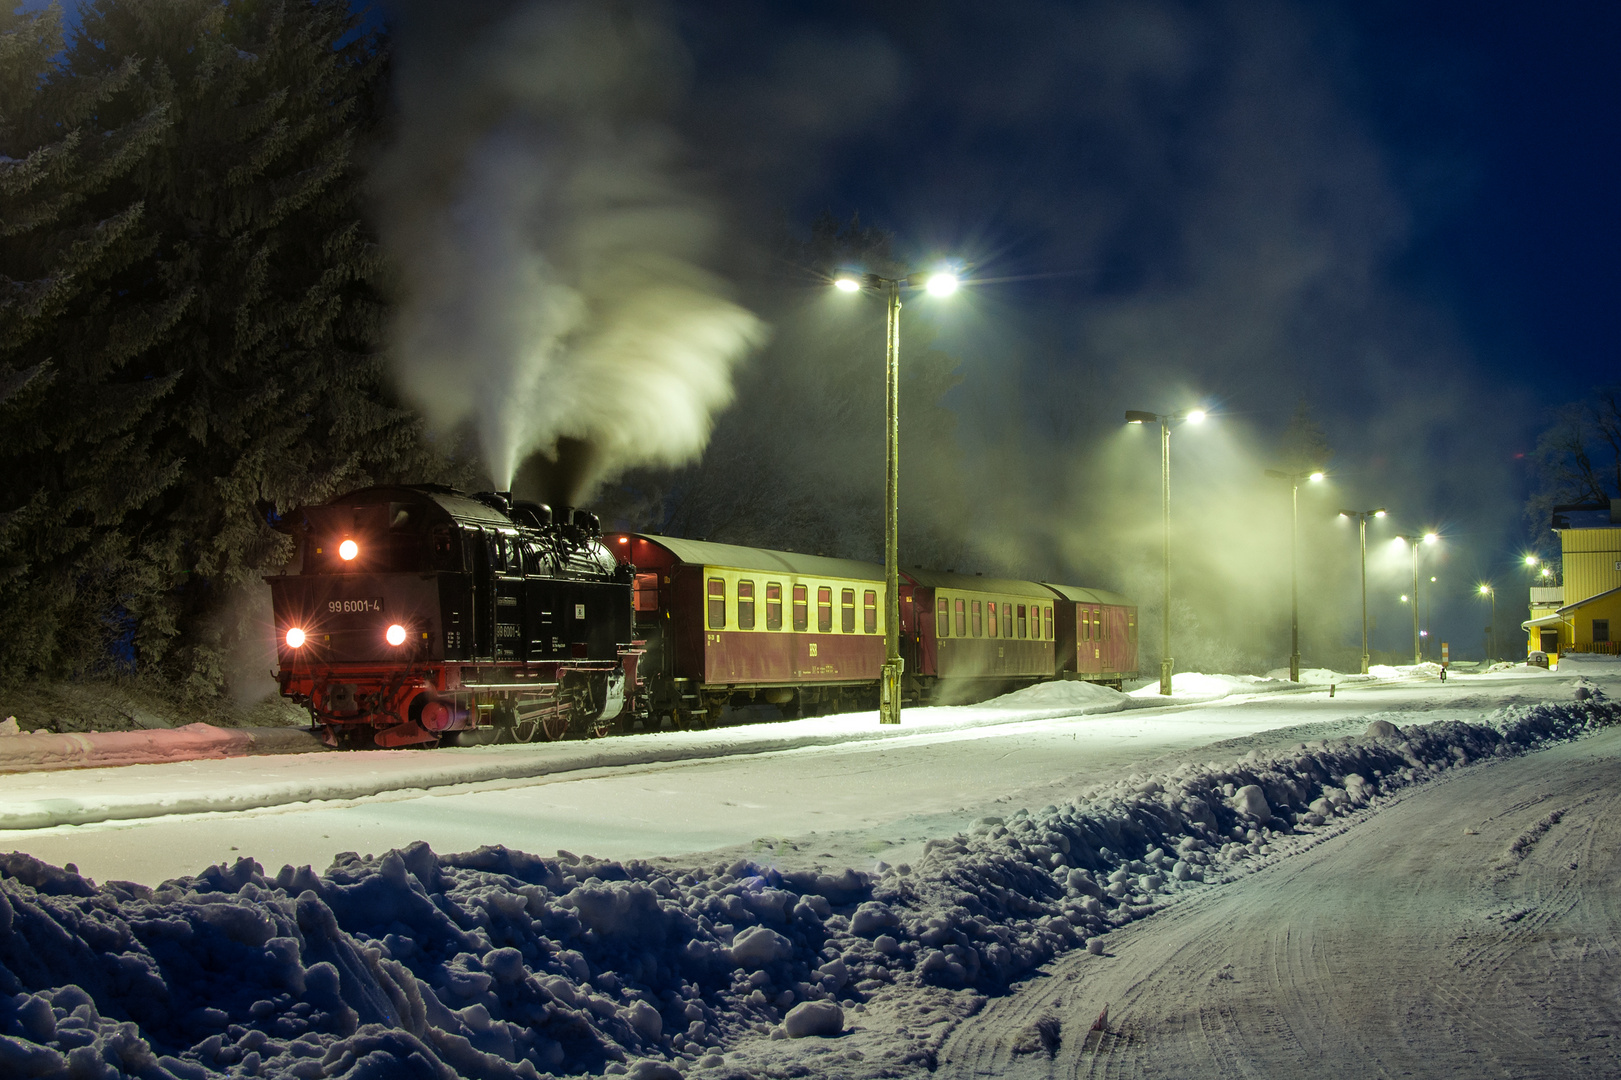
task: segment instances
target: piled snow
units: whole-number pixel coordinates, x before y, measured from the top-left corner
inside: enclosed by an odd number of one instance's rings
[[[1077,680],[1041,682],[982,703],[980,707],[1001,709],[1080,710],[1091,713],[1123,709],[1133,704],[1120,692],[1101,684]]]
[[[1242,694],[1255,694],[1297,689],[1299,685],[1284,679],[1247,675],[1208,674],[1193,672],[1179,672],[1172,675],[1172,693],[1170,700],[1177,703],[1205,702]],[[1153,682],[1131,692],[1130,696],[1140,699],[1151,699],[1164,703],[1168,699],[1159,693],[1159,682]]]
[[[173,729],[80,733],[22,732],[13,717],[0,724],[0,773],[83,767],[104,767],[321,749],[316,739],[307,730],[284,728],[226,729],[200,722]]]
[[[248,858],[152,888],[116,882],[100,885],[24,855],[0,856],[0,1075],[204,1080],[228,1076],[504,1078],[607,1071],[654,1077],[748,1036],[829,1033],[843,1017],[837,1003],[854,1004],[893,983],[997,988],[1057,954],[1155,910],[1181,893],[1263,863],[1317,828],[1439,773],[1481,759],[1516,754],[1621,718],[1621,709],[1583,683],[1576,702],[1504,707],[1479,724],[1448,722],[1402,730],[1375,718],[1367,734],[1236,761],[1129,778],[1034,812],[979,819],[970,832],[929,842],[919,866],[786,874],[745,861],[676,873],[647,862],[537,857],[499,847],[440,857],[422,843],[375,858],[341,855],[324,875],[289,866],[270,877]]]
[[[1563,653],[1558,656],[1557,665],[1560,669],[1568,670],[1574,668],[1614,669],[1616,665],[1621,665],[1621,656],[1591,653]]]
[[[1333,684],[1363,683],[1377,681],[1381,676],[1372,673],[1366,674],[1347,674],[1324,668],[1302,668],[1296,685],[1315,685],[1319,686]],[[1288,668],[1279,668],[1268,672],[1267,678],[1288,681]]]

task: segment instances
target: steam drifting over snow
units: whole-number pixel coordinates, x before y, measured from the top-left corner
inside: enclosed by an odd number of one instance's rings
[[[680,172],[680,146],[663,116],[678,87],[683,55],[674,36],[651,4],[567,2],[482,5],[409,4],[404,14],[398,72],[400,134],[378,173],[386,245],[403,269],[405,300],[395,324],[396,367],[404,388],[433,423],[446,430],[473,421],[494,482],[504,489],[530,453],[556,455],[559,438],[583,445],[581,471],[559,498],[577,498],[591,481],[634,464],[681,465],[702,453],[714,413],[732,401],[731,368],[763,333],[757,319],[728,299],[725,284],[702,264],[716,242],[716,215]]]
[[[896,983],[998,988],[1061,952],[1153,911],[1182,892],[1262,864],[1321,825],[1453,766],[1522,752],[1621,718],[1621,708],[1581,686],[1577,703],[1504,708],[1480,724],[1444,723],[1400,731],[1376,719],[1366,737],[1300,747],[1292,753],[1128,779],[1043,810],[980,820],[971,832],[931,843],[919,866],[785,874],[746,861],[680,873],[648,862],[536,857],[500,848],[442,857],[420,844],[373,859],[344,856],[324,875],[288,866],[271,878],[249,859],[151,889],[118,882],[100,885],[18,854],[0,863],[0,1073],[53,1077],[86,1074],[202,1078],[228,1075],[518,1077],[624,1068],[619,1061],[693,1059],[766,1030],[812,1034],[842,1022],[842,1008]],[[893,1049],[894,1065],[925,1062],[929,1048],[904,1042]]]

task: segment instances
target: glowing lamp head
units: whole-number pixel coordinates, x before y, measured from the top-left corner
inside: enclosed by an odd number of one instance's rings
[[[1488,595],[1491,591],[1491,586],[1483,584],[1478,587],[1478,592],[1482,595]]]
[[[1206,419],[1207,415],[1206,411],[1201,409],[1190,410],[1186,415],[1187,422],[1194,424],[1202,423]]]
[[[352,561],[357,557],[359,549],[357,543],[351,539],[346,539],[339,545],[338,552],[341,558],[345,561]]]
[[[288,647],[294,649],[302,648],[306,641],[306,635],[304,629],[297,627],[292,627],[287,630],[285,640]]]
[[[1409,597],[1405,593],[1400,596],[1400,602],[1406,603],[1409,601]]]
[[[1313,482],[1320,482],[1325,479],[1325,474],[1321,471],[1315,471],[1309,474],[1308,479]]]
[[[1538,562],[1537,556],[1533,555],[1528,555],[1523,559],[1526,566],[1536,566]]]
[[[1550,578],[1552,574],[1551,568],[1543,567],[1540,572],[1543,578]]]
[[[1424,542],[1432,544],[1438,542],[1439,538],[1437,533],[1431,532],[1424,534]]]
[[[929,276],[926,285],[926,289],[929,294],[940,297],[949,296],[958,290],[959,280],[956,275],[948,272],[938,272]]]
[[[406,638],[406,631],[402,624],[392,624],[386,630],[385,637],[389,645],[398,647],[403,644]]]
[[[1387,516],[1387,512],[1383,508],[1375,511],[1373,516],[1377,518],[1383,518]]]
[[[851,274],[845,273],[836,277],[833,282],[835,288],[846,293],[853,293],[859,291],[861,287],[860,280]]]

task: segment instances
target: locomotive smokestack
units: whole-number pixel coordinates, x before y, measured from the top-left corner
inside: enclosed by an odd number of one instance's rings
[[[396,69],[399,135],[377,173],[385,245],[402,268],[403,296],[393,326],[394,362],[403,390],[441,431],[473,422],[495,487],[512,488],[517,467],[534,453],[563,462],[570,441],[590,448],[587,471],[558,479],[568,490],[547,501],[575,503],[600,479],[635,465],[679,465],[701,454],[715,413],[732,401],[731,368],[762,335],[761,323],[728,298],[729,287],[704,265],[718,238],[717,218],[683,167],[681,145],[668,121],[686,58],[661,6],[629,0],[440,3],[407,0],[400,14]]]

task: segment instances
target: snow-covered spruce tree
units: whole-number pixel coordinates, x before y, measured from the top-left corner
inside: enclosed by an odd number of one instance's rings
[[[343,0],[290,3],[218,3],[213,0],[103,0],[87,5],[52,84],[92,87],[131,73],[94,102],[89,128],[116,132],[155,115],[168,120],[133,164],[80,202],[73,223],[102,221],[119,206],[139,206],[127,237],[131,256],[50,319],[32,356],[52,357],[51,422],[70,426],[102,390],[79,351],[102,336],[126,345],[115,370],[103,363],[104,381],[128,393],[147,390],[147,410],[130,428],[141,435],[117,461],[117,480],[132,492],[120,525],[128,571],[98,617],[122,633],[135,665],[205,694],[224,686],[223,657],[243,628],[236,601],[264,590],[257,577],[285,558],[284,540],[267,529],[254,508],[259,500],[284,508],[376,479],[433,472],[415,417],[389,400],[381,360],[380,259],[360,214],[362,174],[355,155],[379,117],[384,60],[376,40],[360,31]],[[44,439],[38,471],[62,467]],[[36,663],[49,669],[70,660],[60,647]],[[136,322],[143,335],[113,333],[120,322]],[[79,559],[71,569],[85,577],[98,569]]]
[[[169,130],[170,114],[162,102],[123,112],[118,120],[102,115],[111,99],[127,92],[139,77],[140,63],[128,56],[89,77],[69,78],[52,61],[63,48],[60,10],[55,6],[25,15],[0,8],[0,416],[6,435],[0,442],[0,673],[6,676],[91,668],[104,661],[121,632],[121,599],[159,586],[124,528],[129,515],[175,478],[178,464],[171,452],[154,445],[152,409],[172,389],[173,377],[132,367],[131,362],[160,341],[184,304],[180,297],[119,295],[113,282],[150,255],[142,197],[126,181]]]

